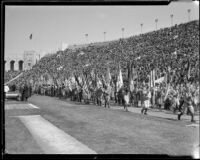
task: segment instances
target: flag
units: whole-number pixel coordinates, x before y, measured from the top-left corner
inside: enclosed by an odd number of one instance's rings
[[[136,58],[134,59],[137,60],[141,58],[140,56]]]
[[[29,38],[31,41],[32,37],[32,34],[30,34]]]
[[[117,78],[117,93],[119,90],[123,85],[123,79],[121,69],[119,64],[119,74]]]
[[[96,76],[97,88],[103,87],[103,85],[101,81],[98,76],[97,74]]]
[[[129,85],[130,91],[133,91],[134,89],[134,81],[137,77],[137,72],[133,65],[134,64],[129,63],[128,66],[128,75]]]
[[[151,71],[150,74],[150,87],[154,87],[155,85],[155,69]]]
[[[129,88],[130,86],[130,91],[133,92],[134,88],[134,83],[133,79],[128,83],[130,83]]]
[[[133,65],[132,70],[132,79],[134,80],[138,78],[137,71],[134,67]]]
[[[170,82],[167,86],[164,98],[164,102],[166,100],[170,90]]]
[[[155,83],[162,83],[164,81],[165,77],[162,77],[156,80],[155,79]]]
[[[93,80],[95,80],[95,76],[94,69],[92,69],[91,74],[92,81]]]
[[[91,65],[90,63],[87,64],[82,67],[87,67]]]
[[[79,56],[80,55],[84,55],[85,54],[82,50],[78,55]]]
[[[111,78],[110,69],[108,66],[107,68],[106,81],[107,85],[110,85]]]
[[[191,66],[189,68],[187,77],[189,81],[190,78]]]
[[[187,62],[187,69],[186,67],[187,73],[187,79],[188,81],[190,77],[191,67],[189,59]]]
[[[60,78],[57,78],[56,81],[59,87],[60,86],[62,85],[62,82]]]

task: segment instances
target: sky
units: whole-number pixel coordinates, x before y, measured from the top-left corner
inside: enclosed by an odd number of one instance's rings
[[[122,6],[18,6],[6,6],[5,11],[5,57],[17,57],[22,56],[25,50],[34,50],[42,55],[56,50],[61,47],[62,42],[70,45],[99,42],[104,42],[104,36],[103,32],[106,32],[105,37],[105,41],[116,40],[122,37],[122,28],[124,28],[124,37],[128,37],[142,33],[140,24],[143,23],[142,32],[144,33],[152,31],[156,29],[155,19],[158,18],[157,29],[163,28],[171,26],[171,21],[170,14],[174,14],[173,20],[173,24],[178,24],[188,22],[188,14],[187,10],[191,8],[190,20],[199,20],[199,6],[193,2],[173,2],[166,6],[136,6],[132,5]],[[86,40],[85,34],[88,34],[88,40]],[[29,39],[30,34],[32,34],[32,40]]]

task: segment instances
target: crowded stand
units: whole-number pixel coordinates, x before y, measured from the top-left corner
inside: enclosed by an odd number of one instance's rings
[[[16,71],[8,70],[10,71],[6,71],[4,74],[4,81],[5,83],[8,82],[13,78],[20,74],[22,71]]]
[[[193,117],[194,115],[192,108],[193,107],[195,111],[199,110],[199,24],[199,20],[195,20],[187,23],[181,24],[151,32],[127,38],[122,38],[118,40],[102,44],[104,45],[90,44],[85,47],[78,48],[74,50],[68,49],[41,58],[39,62],[33,66],[31,70],[27,70],[16,80],[12,81],[10,85],[16,85],[18,90],[25,85],[31,86],[33,93],[42,95],[53,96],[66,99],[70,97],[70,100],[88,103],[93,103],[99,105],[103,104],[109,107],[111,102],[121,105],[127,110],[127,106],[142,107],[142,113],[147,114],[148,107],[171,110],[175,112],[179,110],[178,120],[184,114],[183,110],[189,106],[188,109],[191,113],[191,120],[194,121]],[[4,78],[5,82],[10,79],[11,73],[6,73]]]

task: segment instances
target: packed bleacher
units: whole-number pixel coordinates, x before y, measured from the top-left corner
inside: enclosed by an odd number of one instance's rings
[[[12,79],[14,78],[22,72],[23,71],[16,71],[8,70],[10,71],[5,71],[4,74],[4,83],[8,82]]]
[[[193,98],[196,104],[200,104],[198,98],[196,98],[199,94],[199,20],[195,20],[187,23],[181,24],[151,32],[114,41],[101,45],[91,44],[85,47],[79,48],[75,50],[66,49],[65,51],[59,51],[55,54],[40,58],[40,60],[31,70],[27,71],[18,79],[12,82],[18,86],[19,86],[28,81],[35,89],[42,88],[42,86],[52,86],[57,89],[58,95],[62,94],[61,88],[59,92],[59,87],[64,88],[69,88],[72,90],[75,88],[79,88],[83,89],[85,82],[90,91],[95,88],[92,82],[97,83],[97,78],[92,75],[93,71],[99,80],[104,84],[107,73],[107,68],[110,68],[111,80],[110,86],[111,86],[113,92],[111,98],[116,99],[113,95],[117,95],[120,89],[116,89],[117,79],[120,67],[123,78],[123,84],[122,88],[128,88],[129,84],[129,66],[131,65],[137,73],[137,77],[135,82],[135,92],[139,92],[145,85],[150,83],[149,77],[152,70],[155,70],[155,80],[165,76],[165,82],[163,82],[150,87],[157,90],[159,94],[153,93],[158,97],[150,101],[153,103],[167,108],[166,102],[166,91],[168,94],[167,99],[173,101],[172,98],[178,94],[180,97],[186,94],[190,94]],[[75,78],[75,83],[67,83],[73,77]],[[138,102],[140,96],[135,96]],[[6,82],[9,78],[8,76],[5,78]],[[50,95],[50,92],[42,92]],[[167,89],[168,83],[171,86]],[[82,76],[82,80],[77,79]]]

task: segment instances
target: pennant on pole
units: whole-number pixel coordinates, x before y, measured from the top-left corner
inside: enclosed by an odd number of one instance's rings
[[[32,40],[32,34],[30,34],[29,39]]]
[[[119,74],[117,78],[117,91],[119,91],[119,90],[123,85],[123,79],[121,69],[119,64]]]
[[[107,84],[110,85],[111,77],[110,70],[109,66],[107,69],[106,80]]]
[[[131,92],[134,90],[134,83],[135,85],[134,81],[138,76],[137,77],[137,73],[136,69],[135,69],[133,64],[129,63],[128,66],[128,74],[129,84],[129,88]]]
[[[187,69],[187,79],[189,80],[190,79],[190,75],[191,69],[190,61],[186,62],[188,63],[187,66],[188,64]]]
[[[103,87],[103,85],[98,76],[97,74],[96,76],[97,88]]]

